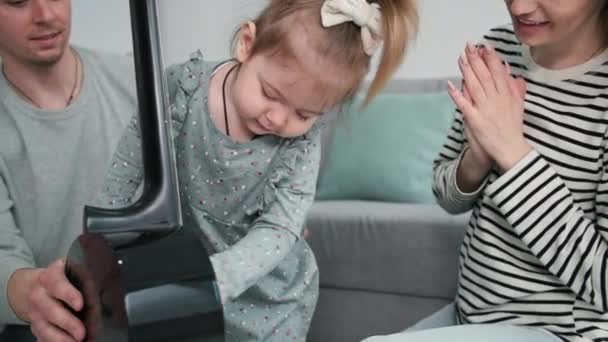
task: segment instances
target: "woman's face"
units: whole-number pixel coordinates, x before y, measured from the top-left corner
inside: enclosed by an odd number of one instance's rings
[[[531,46],[541,46],[546,45],[557,46],[562,45],[566,48],[574,41],[588,35],[601,35],[600,14],[601,10],[607,0],[504,0],[513,22],[516,36],[525,44]]]

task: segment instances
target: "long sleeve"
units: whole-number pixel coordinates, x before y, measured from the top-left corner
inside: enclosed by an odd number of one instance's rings
[[[96,202],[96,205],[107,208],[119,208],[124,207],[131,203],[136,192],[143,179],[143,167],[141,151],[141,137],[136,114],[131,120],[123,134],[114,153],[102,190]]]
[[[124,207],[132,202],[143,179],[143,169],[141,139],[139,120],[137,113],[132,117],[115,151],[100,195],[96,204],[106,208],[117,208]],[[174,138],[181,132],[183,121],[187,115],[186,108],[178,107],[174,105],[177,98],[181,98],[182,102],[191,96],[189,92],[183,88],[179,80],[187,69],[177,65],[173,65],[166,70],[166,77],[169,91],[172,132]],[[192,62],[188,65],[198,65]]]
[[[462,115],[457,109],[455,117],[447,135],[447,140],[444,144],[433,166],[434,177],[433,182],[433,193],[439,205],[447,211],[454,214],[466,212],[472,208],[474,203],[479,196],[486,183],[487,179],[482,182],[478,189],[471,193],[464,193],[458,188],[456,178],[457,171],[463,155],[468,147],[465,136]]]
[[[211,257],[218,281],[219,291],[223,302],[237,297],[269,273],[291,252],[296,241],[301,237],[307,211],[311,206],[314,198],[320,158],[320,129],[314,129],[306,139],[296,141],[289,149],[290,154],[282,168],[273,171],[264,199],[266,203],[262,214],[253,222],[253,226],[249,233],[235,245],[223,252],[216,254]]]
[[[487,195],[491,197],[501,212],[521,239],[546,268],[550,272],[557,277],[579,297],[604,312],[608,311],[607,283],[608,275],[608,192],[608,154],[604,145],[603,152],[602,175],[598,185],[596,197],[596,221],[586,218],[583,210],[579,208],[567,186],[546,160],[535,151],[531,152],[514,167],[499,178],[486,189]]]
[[[31,268],[36,267],[33,255],[28,245],[23,238],[21,232],[16,223],[13,215],[14,205],[11,199],[6,184],[0,172],[0,289],[1,293],[0,298],[0,325],[7,324],[21,324],[25,323],[18,319],[9,304],[8,300],[7,285],[12,274],[17,270],[23,268]]]

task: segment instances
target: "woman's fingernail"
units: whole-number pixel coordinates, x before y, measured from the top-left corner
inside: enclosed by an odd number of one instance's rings
[[[466,47],[467,51],[471,54],[475,54],[477,50],[477,49],[473,43],[469,41],[468,43],[467,41]]]
[[[487,44],[483,47],[485,47],[485,52],[488,54],[490,54],[494,52],[495,51],[492,45],[488,44]]]
[[[463,54],[462,52],[459,59],[460,61],[463,65],[468,65],[468,60],[466,55],[463,51]]]
[[[449,80],[447,82],[448,86],[448,88],[451,92],[455,92],[456,90],[456,88],[454,84]]]

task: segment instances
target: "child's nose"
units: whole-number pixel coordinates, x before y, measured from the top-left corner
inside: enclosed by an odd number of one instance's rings
[[[287,113],[284,109],[278,108],[277,109],[269,111],[266,115],[268,120],[272,125],[275,128],[280,128],[284,126],[287,120]]]

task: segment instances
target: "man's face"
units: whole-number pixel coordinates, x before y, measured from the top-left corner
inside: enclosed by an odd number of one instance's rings
[[[6,61],[10,60],[22,64],[46,65],[56,63],[60,58],[68,46],[71,26],[71,0],[0,0],[0,56]]]

